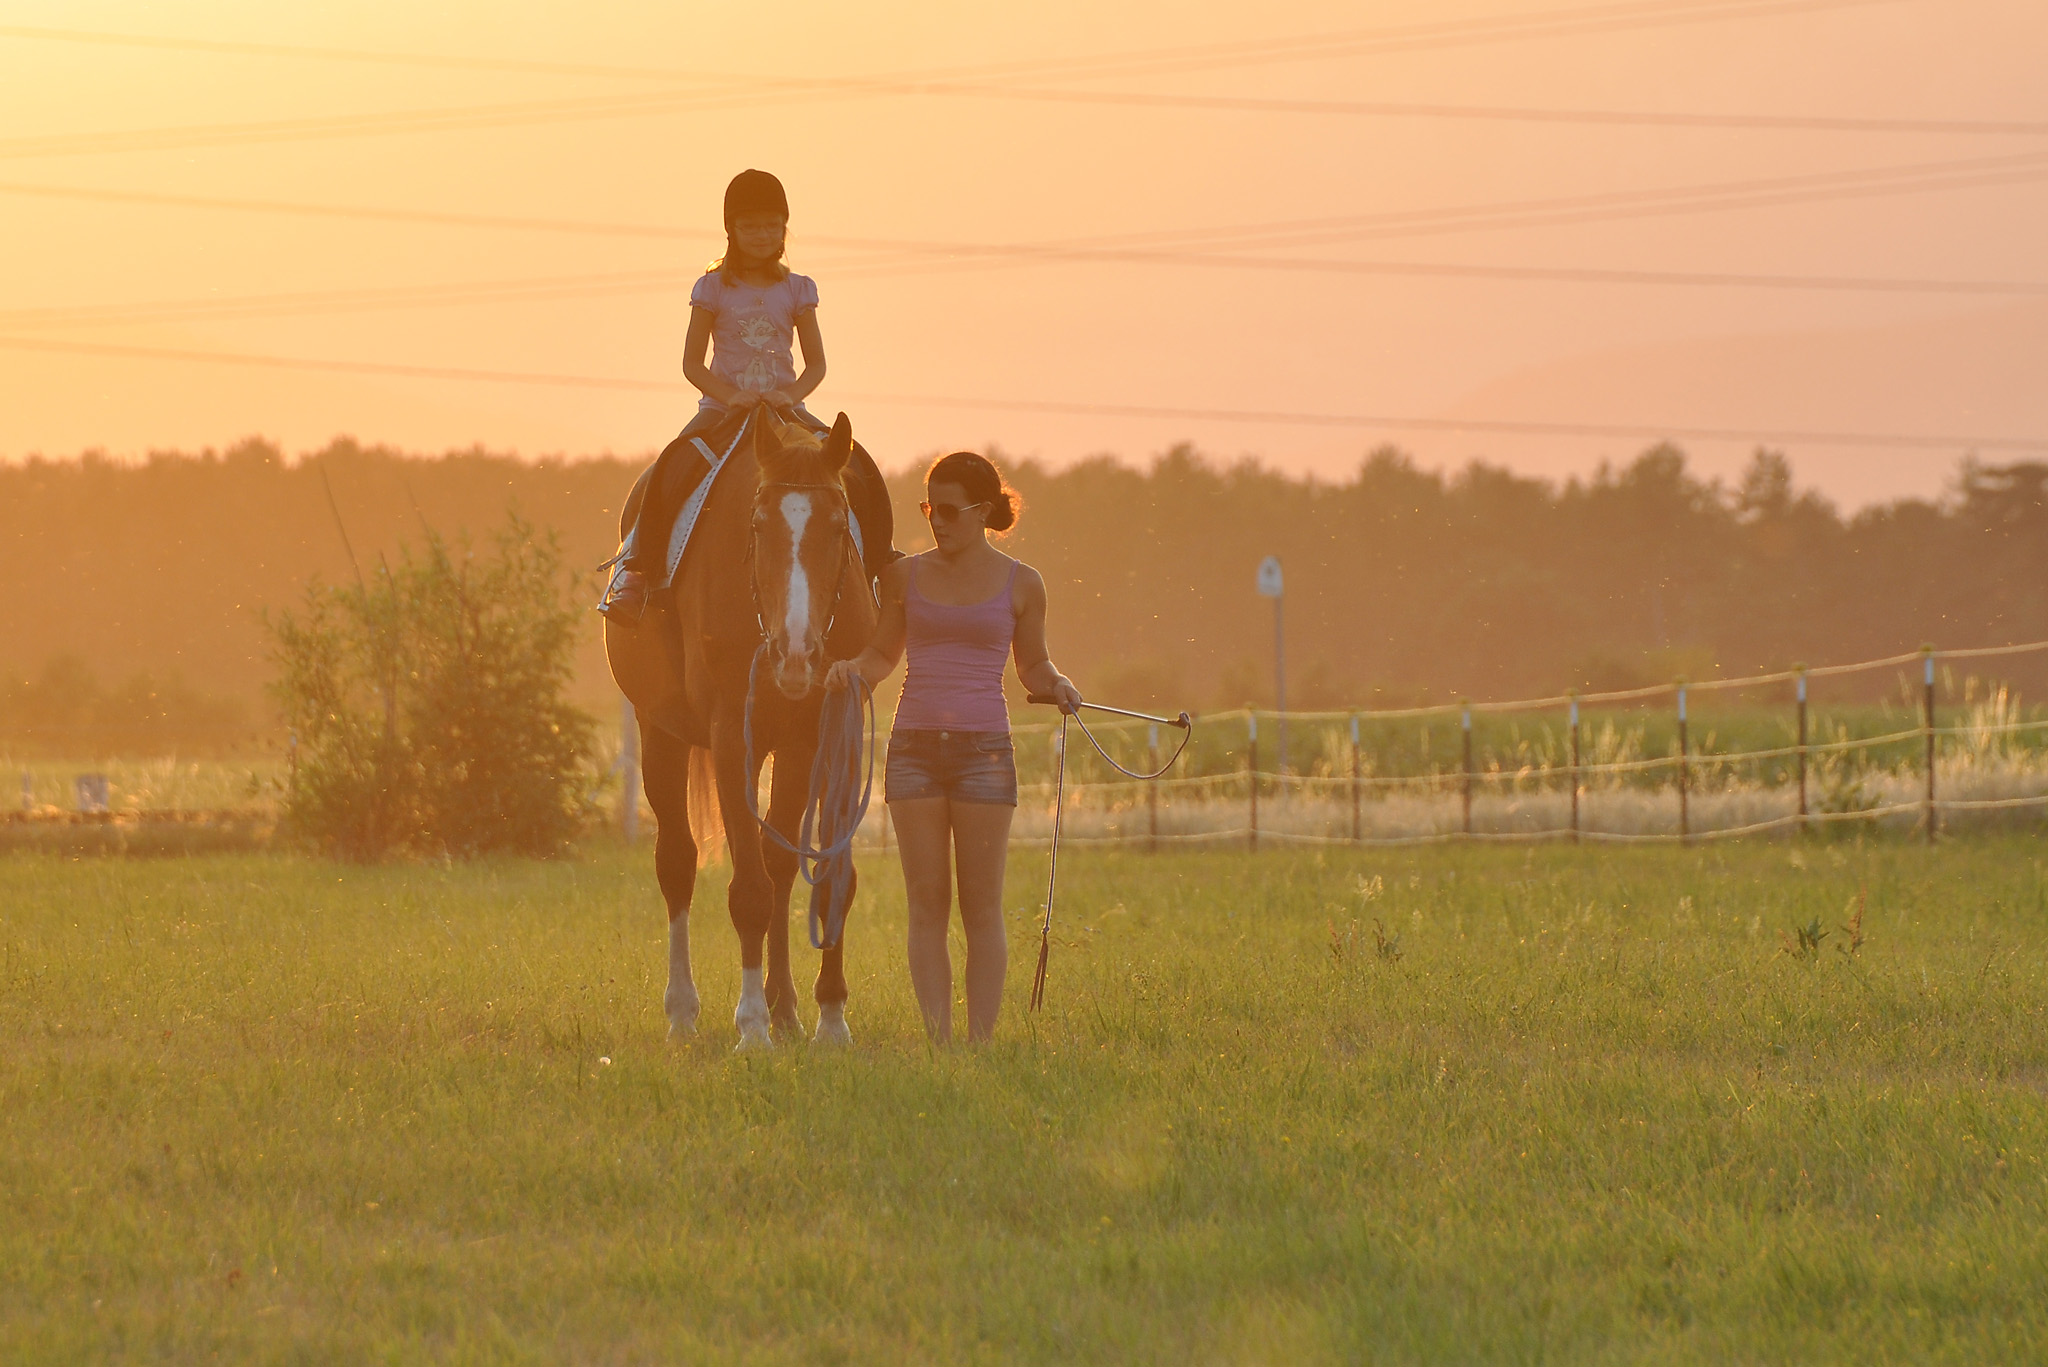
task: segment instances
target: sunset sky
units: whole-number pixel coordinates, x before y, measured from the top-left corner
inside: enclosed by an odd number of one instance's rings
[[[812,408],[847,411],[883,466],[985,444],[1058,464],[1105,452],[1139,463],[1177,442],[1341,478],[1367,449],[1391,440],[1434,467],[1481,458],[1553,477],[1585,472],[1674,433],[1704,471],[1730,477],[1762,434],[1843,505],[1942,490],[1968,437],[1994,462],[2048,452],[2048,82],[2048,8],[2033,0],[1481,0],[1295,4],[747,4],[182,0],[3,0],[0,25],[0,458],[219,446],[256,434],[303,451],[342,433],[423,453],[479,444],[526,455],[651,452],[675,433],[694,403],[679,367],[690,280],[720,249],[719,195],[743,166],[779,174],[792,197],[791,265],[818,278],[831,374]],[[436,370],[421,376],[224,362],[222,357]]]

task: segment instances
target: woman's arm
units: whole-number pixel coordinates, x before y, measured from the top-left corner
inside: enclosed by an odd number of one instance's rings
[[[908,580],[908,558],[896,560],[884,568],[880,577],[881,604],[878,623],[867,647],[852,659],[835,662],[828,670],[824,684],[828,691],[846,688],[850,674],[858,672],[871,688],[892,674],[902,655],[907,631],[905,597]]]
[[[1046,641],[1047,592],[1041,575],[1029,566],[1023,566],[1018,576],[1013,605],[1018,613],[1012,653],[1019,678],[1031,695],[1051,695],[1067,710],[1077,707],[1084,701],[1079,691],[1052,663]]]
[[[711,372],[706,365],[715,318],[714,311],[693,303],[684,345],[683,370],[686,379],[708,397],[728,406],[747,406],[758,401],[758,397],[727,382]]]

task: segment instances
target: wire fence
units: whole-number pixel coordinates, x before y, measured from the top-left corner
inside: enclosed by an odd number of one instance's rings
[[[1146,784],[1116,778],[1080,744],[1069,750],[1063,842],[1141,849],[1333,846],[1378,847],[1458,842],[1691,843],[1769,834],[1865,827],[1935,838],[1950,825],[2037,825],[2048,812],[2048,716],[2027,714],[2007,689],[1956,677],[1957,665],[2048,651],[2044,641],[1955,651],[1923,650],[1850,664],[1540,698],[1376,710],[1279,712],[1248,707],[1198,718],[1198,739],[1174,774]],[[1050,838],[1057,724],[1029,722],[1014,727],[1022,779],[1015,837],[1029,844]],[[1900,696],[1873,707],[1818,709],[1812,683],[1886,670],[1902,672]],[[1090,724],[1134,766],[1161,755],[1159,729],[1138,721]],[[878,802],[862,834],[870,844],[888,844],[886,811]],[[1702,695],[1725,705],[1717,715],[1700,714]],[[1750,694],[1740,710],[1725,704]]]

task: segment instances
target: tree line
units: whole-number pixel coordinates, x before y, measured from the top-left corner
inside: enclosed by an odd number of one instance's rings
[[[1388,446],[1370,453],[1343,479],[1293,477],[1252,462],[1218,464],[1183,446],[1139,468],[1103,457],[1056,471],[992,453],[1024,496],[1025,514],[1005,547],[1044,571],[1054,599],[1054,644],[1061,663],[1098,697],[1196,709],[1272,701],[1272,606],[1253,592],[1256,563],[1276,553],[1286,566],[1290,706],[1334,707],[1547,693],[1867,658],[1917,647],[1994,645],[2048,637],[2048,464],[1961,461],[1943,498],[1894,502],[1847,514],[1798,484],[1784,454],[1759,450],[1733,486],[1698,477],[1679,448],[1665,444],[1582,478],[1550,482],[1481,463],[1443,474]],[[643,459],[523,459],[477,450],[424,459],[343,439],[294,461],[260,440],[201,454],[158,453],[133,464],[94,455],[0,466],[0,746],[29,749],[63,729],[63,745],[151,694],[160,737],[179,732],[166,708],[211,718],[193,736],[275,728],[263,689],[275,673],[264,615],[298,600],[309,579],[351,583],[430,538],[489,532],[512,511],[557,534],[569,564],[593,566],[615,548],[618,509]],[[579,628],[574,695],[589,708],[614,708],[593,613]],[[921,548],[916,469],[894,478],[900,547]]]

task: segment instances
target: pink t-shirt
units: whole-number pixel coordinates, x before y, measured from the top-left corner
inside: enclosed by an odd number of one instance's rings
[[[710,311],[714,318],[710,372],[738,388],[762,393],[794,383],[797,377],[793,356],[794,324],[798,316],[819,306],[818,292],[813,279],[792,273],[769,287],[743,283],[728,284],[716,269],[702,276],[691,291],[690,304]],[[704,406],[724,407],[707,397]]]

